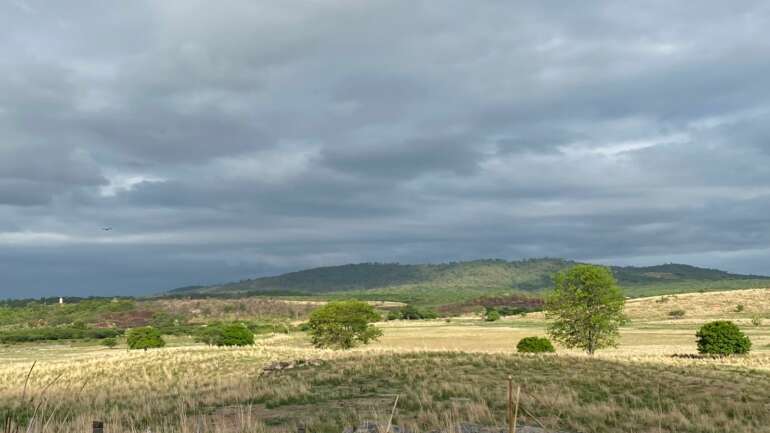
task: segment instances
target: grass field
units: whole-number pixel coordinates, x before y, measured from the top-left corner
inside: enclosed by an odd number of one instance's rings
[[[84,431],[93,419],[106,420],[108,433],[151,430],[155,432],[237,432],[296,431],[298,424],[306,425],[309,431],[336,432],[363,419],[383,420],[389,416],[395,394],[400,396],[395,422],[421,432],[465,421],[494,426],[504,424],[505,377],[511,373],[523,390],[522,408],[525,423],[573,432],[767,432],[770,419],[770,323],[753,326],[749,318],[770,313],[768,290],[682,295],[662,301],[656,298],[629,301],[627,311],[633,322],[623,329],[619,348],[602,351],[593,358],[560,347],[554,356],[515,355],[515,343],[524,336],[544,335],[546,324],[538,313],[487,324],[476,317],[429,321],[381,323],[384,335],[378,343],[346,353],[312,349],[305,334],[275,335],[260,339],[254,347],[233,349],[214,348],[197,345],[187,338],[172,338],[167,349],[139,352],[103,348],[87,343],[22,345],[0,347],[0,419],[10,416],[29,432],[61,432]],[[720,317],[737,320],[755,343],[750,356],[710,360],[683,356],[696,354],[694,332],[702,322]],[[273,360],[324,359],[322,366],[297,368],[260,378],[262,367]],[[687,310],[686,318],[673,320],[666,313],[675,308]],[[25,380],[33,361],[37,363],[25,392]],[[746,304],[742,312],[735,312],[737,303]],[[36,420],[28,431],[25,425],[30,419]]]

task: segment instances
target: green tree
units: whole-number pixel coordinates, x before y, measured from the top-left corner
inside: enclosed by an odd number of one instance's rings
[[[625,300],[610,270],[604,267],[591,265],[578,265],[563,273],[556,274],[555,289],[546,298],[545,309],[547,318],[553,320],[548,329],[550,335],[568,347],[582,349],[593,355],[597,349],[616,346],[619,328],[627,320],[623,313]]]
[[[358,301],[338,301],[329,303],[315,310],[311,315],[308,324],[313,345],[317,347],[326,347],[344,349],[348,349],[360,344],[366,344],[382,335],[382,331],[370,323],[380,320],[380,317],[369,304]]]
[[[102,340],[101,343],[102,345],[111,349],[112,348],[116,347],[118,343],[116,338],[110,337]]]
[[[132,350],[145,350],[152,348],[163,348],[166,344],[162,337],[161,333],[156,329],[152,327],[143,327],[141,328],[135,328],[128,331],[126,337],[128,347]]]
[[[733,322],[727,321],[715,321],[703,325],[696,334],[698,351],[702,354],[707,354],[725,356],[736,354],[744,354],[750,351],[752,344],[750,340]]]

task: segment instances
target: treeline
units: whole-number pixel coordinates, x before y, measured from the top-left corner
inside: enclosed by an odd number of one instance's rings
[[[118,337],[123,334],[123,330],[106,328],[83,328],[71,326],[65,327],[51,327],[31,328],[17,329],[0,332],[0,344],[8,344],[46,341],[69,340],[102,339]]]

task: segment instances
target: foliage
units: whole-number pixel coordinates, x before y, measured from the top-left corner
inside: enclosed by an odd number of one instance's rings
[[[116,338],[110,337],[111,338],[106,338],[101,341],[102,345],[109,348],[113,348],[117,346],[118,342]]]
[[[725,356],[736,354],[745,354],[749,352],[752,344],[750,340],[733,322],[727,321],[716,321],[705,324],[696,332],[698,352],[702,354],[707,354]]]
[[[488,322],[492,322],[500,320],[501,316],[501,314],[496,309],[492,308],[486,310],[483,316],[484,320]]]
[[[418,308],[412,305],[408,305],[397,311],[390,311],[387,316],[387,320],[416,320],[433,319],[438,318],[438,314],[434,311],[430,309]]]
[[[525,337],[518,342],[517,347],[517,351],[521,353],[552,353],[556,351],[550,340],[544,337]]]
[[[231,324],[222,324],[209,326],[201,329],[196,337],[196,341],[205,343],[209,345],[220,346],[248,346],[254,344],[254,335],[252,331],[241,323],[233,323]]]
[[[735,312],[738,313],[743,312],[745,308],[746,307],[742,304],[738,304],[737,306],[736,304]]]
[[[0,304],[0,326],[16,325],[45,326],[53,326],[94,323],[107,314],[136,310],[136,302],[129,299],[106,299],[102,298],[82,299],[68,298],[63,305],[58,304],[58,298],[55,300],[46,298],[41,301],[5,301]]]
[[[338,301],[329,303],[314,311],[310,317],[309,324],[311,339],[314,346],[344,349],[348,349],[360,344],[366,344],[382,335],[382,331],[370,323],[378,321],[380,317],[369,304],[358,301]]]
[[[109,328],[86,328],[86,329],[70,326],[63,326],[61,327],[51,327],[29,328],[14,329],[0,332],[0,343],[4,344],[15,343],[21,343],[45,341],[92,339],[102,339],[115,337],[121,334],[121,330]]]
[[[616,346],[619,327],[627,321],[623,313],[625,298],[608,268],[590,265],[578,265],[566,272],[557,274],[555,288],[546,298],[546,318],[553,320],[549,327],[549,333],[555,339],[564,343],[567,347],[584,349],[591,355],[598,349]]]
[[[152,348],[160,348],[165,347],[165,342],[160,332],[156,329],[152,327],[143,327],[129,330],[126,335],[128,347],[132,350],[145,350]]]

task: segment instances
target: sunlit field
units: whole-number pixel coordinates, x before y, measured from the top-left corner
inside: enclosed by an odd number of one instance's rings
[[[269,335],[247,348],[216,348],[195,344],[190,338],[171,337],[167,349],[128,352],[123,345],[111,350],[90,343],[16,345],[0,347],[0,419],[10,414],[15,423],[9,431],[52,432],[86,431],[92,420],[106,421],[108,432],[140,431],[167,432],[235,432],[296,431],[300,425],[311,431],[337,432],[362,420],[386,420],[390,415],[395,395],[400,395],[395,420],[415,431],[425,431],[465,422],[501,427],[505,422],[505,378],[511,373],[523,392],[522,408],[524,424],[571,432],[766,432],[770,423],[770,321],[754,326],[748,318],[759,311],[722,312],[722,316],[737,320],[754,343],[750,356],[717,359],[695,357],[695,332],[698,325],[711,317],[719,294],[699,294],[661,302],[656,299],[631,301],[628,310],[633,322],[622,330],[619,348],[603,350],[593,357],[557,346],[557,355],[533,356],[515,354],[515,345],[522,337],[546,335],[546,324],[539,313],[488,323],[475,316],[424,321],[396,321],[379,323],[385,334],[377,343],[347,352],[312,349],[305,333]],[[303,366],[262,376],[262,368],[273,361],[323,360],[320,366]],[[670,308],[687,308],[691,317],[672,321],[664,312]],[[767,291],[740,294],[754,310]],[[644,318],[642,311],[651,311],[650,318]]]

